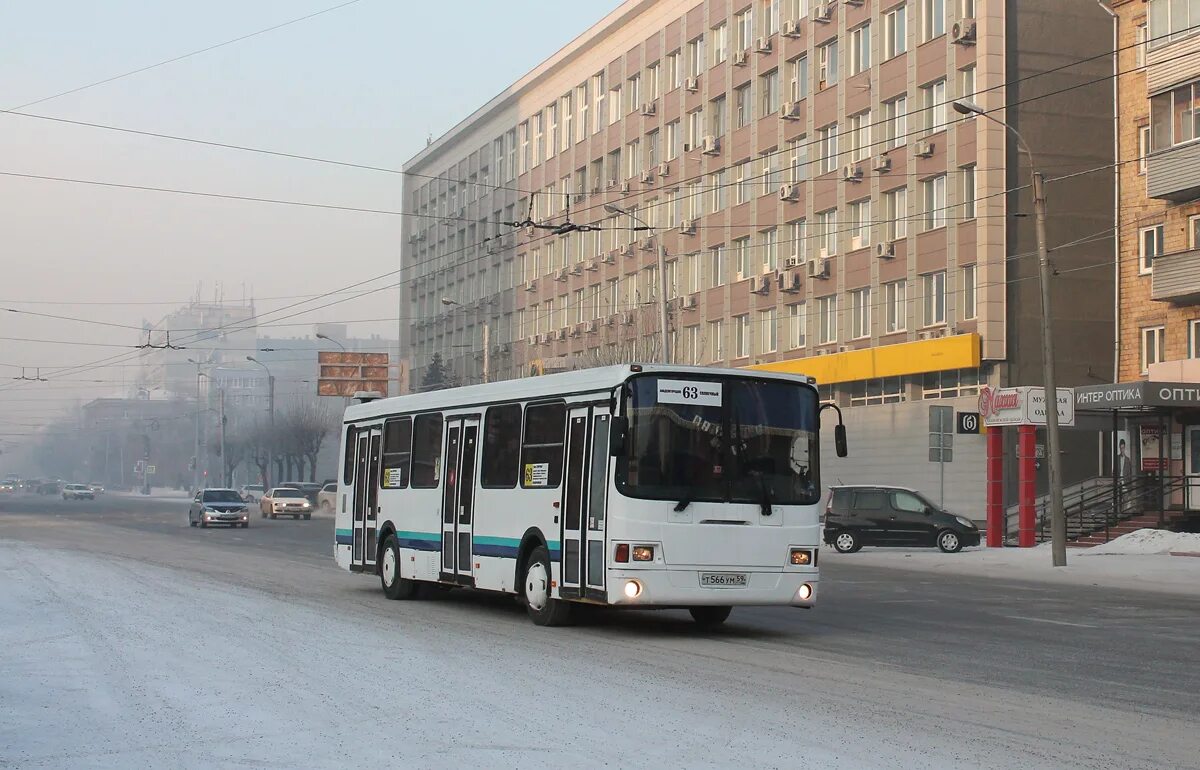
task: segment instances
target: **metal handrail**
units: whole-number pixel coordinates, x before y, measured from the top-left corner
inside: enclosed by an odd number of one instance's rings
[[[1138,476],[1121,482],[1115,489],[1111,486],[1092,495],[1083,496],[1065,511],[1068,529],[1076,528],[1077,532],[1071,540],[1093,534],[1103,529],[1106,541],[1111,539],[1111,527],[1144,512],[1148,504],[1158,503],[1159,517],[1158,526],[1165,524],[1166,500],[1173,493],[1187,487],[1188,476]],[[1044,540],[1048,523],[1043,506],[1039,527],[1039,540]],[[1103,516],[1103,526],[1095,520]]]

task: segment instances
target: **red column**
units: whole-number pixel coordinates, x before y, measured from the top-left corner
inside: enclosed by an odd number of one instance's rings
[[[1023,548],[1036,545],[1035,499],[1036,495],[1036,427],[1029,425],[1023,425],[1018,427],[1019,437],[1018,447],[1019,487],[1018,497],[1019,503],[1019,520],[1018,545]]]
[[[1003,487],[1003,432],[1001,427],[988,427],[987,432],[987,489],[987,501],[986,505],[987,517],[986,546],[991,547],[1003,547],[1005,510]]]

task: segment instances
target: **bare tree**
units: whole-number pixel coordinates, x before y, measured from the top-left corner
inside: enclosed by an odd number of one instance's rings
[[[337,419],[334,411],[327,402],[310,399],[302,399],[295,402],[285,409],[278,423],[279,431],[279,446],[283,453],[290,474],[293,467],[297,468],[298,476],[303,477],[307,461],[308,481],[316,481],[317,457],[326,438],[332,431]]]

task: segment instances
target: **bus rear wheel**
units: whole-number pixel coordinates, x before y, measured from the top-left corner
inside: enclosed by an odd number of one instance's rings
[[[731,614],[732,606],[697,606],[688,609],[695,622],[702,627],[714,627],[723,624]]]
[[[385,541],[380,556],[379,567],[382,589],[389,600],[403,600],[412,599],[416,594],[418,586],[417,581],[406,579],[400,577],[400,558],[398,542],[394,535],[389,535]]]
[[[545,546],[538,546],[530,554],[526,564],[522,595],[528,614],[535,624],[542,626],[556,626],[568,624],[571,619],[572,607],[568,602],[553,598],[551,594],[551,571],[549,554]]]

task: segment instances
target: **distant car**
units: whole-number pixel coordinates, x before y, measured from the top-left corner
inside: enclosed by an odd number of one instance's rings
[[[274,519],[281,515],[288,515],[298,518],[310,519],[312,514],[313,506],[301,490],[288,487],[275,487],[264,494],[259,503],[260,511],[263,518],[269,517]]]
[[[10,494],[16,491],[16,484],[9,481],[0,482],[0,494]]]
[[[62,488],[58,481],[51,480],[45,481],[38,485],[37,490],[38,494],[43,495],[54,495],[59,494]]]
[[[264,486],[260,484],[250,484],[241,486],[239,493],[243,501],[250,503],[257,502],[264,492]]]
[[[95,495],[92,489],[86,485],[82,484],[65,484],[62,490],[62,500],[78,500],[82,499],[95,500]]]
[[[842,553],[854,553],[866,545],[881,546],[937,547],[945,553],[954,553],[966,546],[978,546],[981,534],[972,520],[936,506],[919,492],[909,488],[879,485],[833,486],[826,509],[824,525],[824,541]]]
[[[211,525],[221,524],[230,526],[247,528],[249,524],[248,506],[242,499],[238,491],[231,489],[211,488],[202,490],[195,495],[188,513],[189,526],[205,528]]]
[[[336,510],[337,504],[338,485],[335,481],[331,483],[326,483],[321,489],[318,495],[318,505],[321,511],[327,514],[332,513]]]
[[[300,490],[314,507],[318,504],[318,495],[322,489],[322,485],[314,482],[292,481],[284,482],[279,486]]]
[[[91,489],[96,497],[101,496],[105,490],[103,486],[97,483],[89,483],[87,486]]]

